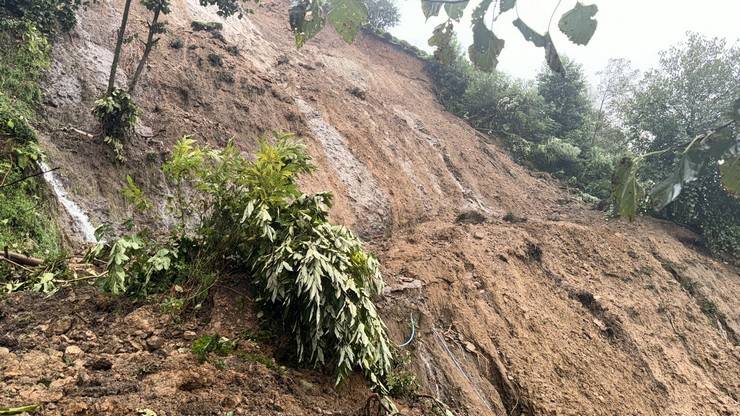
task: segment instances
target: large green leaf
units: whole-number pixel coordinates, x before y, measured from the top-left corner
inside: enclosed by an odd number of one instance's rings
[[[637,161],[630,157],[625,157],[620,160],[615,169],[612,180],[612,201],[619,216],[623,218],[634,219],[637,212],[645,197],[645,192],[637,180],[636,176],[638,165]]]
[[[463,15],[463,13],[469,2],[467,1],[460,2],[450,3],[445,3],[444,6],[445,11],[449,18],[454,20],[458,22]]]
[[[738,197],[740,197],[740,153],[729,160],[725,160],[723,164],[720,167],[721,182],[723,186],[728,192],[733,194]]]
[[[727,154],[734,154],[733,149],[738,146],[737,139],[733,134],[731,126],[727,125],[720,129],[695,137],[680,155],[679,161],[671,174],[653,188],[650,193],[651,205],[658,210],[663,208],[675,200],[681,193],[684,185],[695,180],[706,165],[719,160]]]
[[[291,29],[294,34],[296,45],[300,49],[306,42],[321,31],[325,23],[325,19],[321,10],[321,6],[318,0],[311,1],[297,1],[292,4],[289,10],[289,20]]]
[[[598,10],[597,5],[584,5],[580,2],[577,2],[574,8],[564,14],[560,20],[558,26],[563,33],[573,42],[577,44],[584,45],[588,44],[595,31],[597,26],[597,22],[594,17]]]
[[[500,0],[500,4],[499,7],[500,13],[506,12],[514,7],[516,3],[516,0]]]
[[[332,7],[328,14],[328,20],[346,43],[352,43],[355,37],[361,26],[367,22],[368,18],[368,12],[367,8],[362,0],[336,0],[332,2]]]
[[[456,50],[452,45],[452,41],[454,33],[454,28],[451,22],[446,22],[436,26],[431,37],[427,43],[431,46],[435,46],[434,56],[437,61],[443,64],[448,65],[454,61],[456,57]]]
[[[489,72],[493,71],[496,67],[498,63],[498,58],[505,44],[505,41],[496,37],[494,33],[485,25],[484,20],[485,14],[493,0],[483,0],[475,9],[472,16],[473,41],[468,50],[470,60],[478,69]]]
[[[535,46],[544,48],[547,64],[555,73],[564,73],[565,71],[558,53],[548,32],[544,35],[537,32],[519,18],[518,18],[513,21],[513,25],[520,31],[526,40],[532,42]]]
[[[545,37],[537,32],[526,24],[526,23],[519,18],[518,18],[513,21],[513,25],[520,31],[526,40],[532,42],[535,46],[540,47],[545,47]]]
[[[437,16],[441,10],[444,2],[422,0],[422,11],[424,15],[427,20],[433,16]]]

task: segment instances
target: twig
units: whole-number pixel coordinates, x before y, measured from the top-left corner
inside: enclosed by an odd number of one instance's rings
[[[549,21],[548,24],[547,32],[549,32],[551,27],[552,21],[562,1],[563,0],[559,0],[554,9],[552,13]]]
[[[0,256],[0,260],[1,260],[5,261],[9,263],[13,266],[20,268],[30,273],[33,273],[33,270],[30,269],[11,260],[3,256]]]
[[[55,171],[59,169],[59,167],[55,167],[47,171],[41,171],[24,177],[14,181],[7,184],[0,185],[0,188],[2,188],[10,186],[26,180],[34,177],[42,175],[49,172]]]

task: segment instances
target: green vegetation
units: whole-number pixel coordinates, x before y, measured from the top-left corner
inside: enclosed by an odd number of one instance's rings
[[[628,148],[614,145],[615,130],[609,120],[601,120],[601,129],[594,131],[595,113],[589,104],[587,96],[587,85],[581,67],[568,59],[563,60],[566,76],[551,72],[548,68],[543,68],[535,83],[520,81],[498,72],[488,73],[476,70],[459,53],[449,67],[432,61],[425,66],[434,83],[436,94],[446,109],[467,120],[475,128],[488,134],[495,134],[503,138],[505,145],[515,160],[532,168],[549,172],[582,191],[584,199],[589,200],[608,198],[611,192],[611,178],[615,162]]]
[[[398,8],[394,0],[365,0],[365,4],[368,11],[367,25],[371,30],[384,31],[392,27],[397,26],[400,20],[400,14]]]
[[[13,250],[37,256],[56,257],[61,253],[61,238],[57,227],[50,215],[43,197],[41,181],[38,177],[23,179],[39,171],[36,162],[41,156],[36,140],[36,133],[31,124],[36,118],[35,109],[42,97],[38,83],[49,63],[50,47],[45,35],[38,30],[33,22],[8,17],[0,17],[0,248],[7,247]]]
[[[740,146],[739,126],[740,120],[740,45],[727,45],[726,41],[716,38],[707,38],[689,32],[686,41],[661,53],[659,66],[644,75],[622,107],[630,145],[637,155],[630,163],[636,168],[623,171],[617,178],[617,184],[628,183],[636,191],[617,195],[616,201],[621,211],[630,216],[639,211],[644,210],[691,228],[703,235],[708,249],[715,254],[736,261],[740,258],[740,200],[736,196],[740,181],[740,167],[737,163]]]
[[[235,350],[237,342],[237,340],[233,340],[217,335],[205,335],[195,340],[193,344],[191,350],[198,360],[198,361],[202,363],[207,361],[210,354],[215,354],[219,356],[226,356]]]
[[[140,111],[132,97],[136,91],[136,87],[152,50],[158,43],[160,39],[159,35],[166,33],[167,23],[160,21],[161,16],[170,14],[172,6],[170,0],[141,0],[142,5],[152,13],[151,21],[147,22],[148,30],[143,52],[139,60],[135,71],[130,80],[127,90],[120,89],[115,87],[116,76],[124,42],[132,0],[125,0],[120,26],[117,31],[115,49],[109,75],[107,88],[103,95],[96,101],[92,112],[101,124],[103,142],[111,146],[118,161],[125,161],[124,145],[134,128]],[[225,17],[236,15],[240,18],[246,13],[252,13],[251,9],[245,8],[240,0],[201,0],[200,5],[205,6],[214,5],[218,6],[218,14]],[[214,22],[199,22],[195,21],[191,23],[194,31],[205,30],[213,32],[221,30],[222,24]],[[178,49],[182,47],[182,41],[173,41],[171,47]]]
[[[253,161],[243,157],[232,144],[219,151],[198,147],[188,136],[179,141],[163,171],[175,192],[170,209],[178,223],[164,242],[152,238],[146,229],[96,246],[90,253],[90,258],[105,258],[108,274],[99,280],[102,288],[113,293],[144,295],[179,283],[191,289],[186,302],[198,304],[225,271],[249,276],[265,318],[291,335],[295,342],[297,363],[334,367],[338,383],[357,367],[381,390],[391,364],[390,344],[383,324],[371,299],[380,292],[383,284],[377,261],[365,252],[361,242],[347,228],[332,224],[327,220],[332,195],[324,193],[312,195],[302,193],[296,184],[299,175],[313,171],[313,166],[303,147],[287,135],[279,135],[273,145],[264,142]],[[125,190],[133,201],[142,197],[131,180]],[[202,213],[197,219],[192,216],[193,211]]]
[[[612,59],[601,75],[593,104],[588,97],[588,86],[580,66],[566,58],[561,61],[565,74],[556,73],[543,68],[535,83],[522,82],[500,73],[482,73],[465,60],[457,49],[449,65],[428,61],[426,68],[433,81],[438,98],[447,109],[465,119],[478,130],[500,136],[515,160],[534,169],[544,170],[580,190],[582,199],[589,202],[611,198],[614,213],[630,218],[643,211],[686,225],[702,234],[710,251],[728,259],[740,259],[740,200],[731,193],[738,193],[740,166],[737,150],[740,146],[731,108],[740,94],[740,49],[719,39],[708,39],[689,33],[687,41],[662,53],[660,67],[645,73],[641,80],[626,60]],[[696,137],[712,129],[714,133]]]
[[[130,95],[126,91],[116,88],[108,95],[96,100],[92,113],[100,121],[103,132],[103,141],[111,146],[114,152],[116,159],[120,161],[125,161],[122,141],[128,137],[133,133],[138,117],[139,110]]]

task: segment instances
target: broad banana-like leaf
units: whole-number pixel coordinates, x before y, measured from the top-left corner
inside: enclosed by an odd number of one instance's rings
[[[515,6],[516,2],[516,0],[500,0],[499,8],[500,12],[501,13],[505,12],[511,9]]]
[[[730,193],[737,197],[740,197],[740,154],[738,154],[723,163],[720,167],[721,182],[724,188]]]
[[[448,65],[452,63],[456,57],[456,52],[451,43],[453,38],[454,30],[452,23],[446,22],[435,27],[432,37],[429,39],[428,44],[435,47],[434,58],[439,62],[445,65]]]
[[[427,20],[433,16],[437,16],[441,10],[444,2],[432,1],[422,0],[422,11],[424,15]]]
[[[361,26],[367,22],[368,18],[368,12],[367,8],[362,0],[333,0],[332,7],[328,14],[328,20],[346,43],[350,44],[354,41],[355,37]]]
[[[710,163],[718,161],[725,155],[732,154],[734,149],[738,146],[737,138],[734,136],[730,125],[726,125],[717,130],[698,136],[689,144],[681,154],[677,165],[671,174],[653,188],[650,193],[651,204],[655,209],[660,210],[675,200],[683,190],[684,185],[695,180],[703,168]]]
[[[493,0],[483,0],[475,9],[472,16],[473,41],[468,50],[470,60],[478,69],[489,72],[493,71],[496,67],[498,63],[498,58],[505,44],[504,40],[497,37],[484,23],[484,17]]]
[[[574,43],[581,45],[587,45],[595,32],[597,26],[597,22],[594,18],[599,8],[595,5],[583,5],[579,0],[573,8],[562,16],[559,22],[558,26],[563,33]]]
[[[526,24],[526,23],[519,18],[515,19],[512,24],[520,31],[526,40],[532,42],[535,46],[540,47],[545,47],[545,37],[537,32]]]
[[[644,190],[637,180],[638,161],[630,157],[625,157],[620,160],[615,169],[612,179],[612,200],[618,214],[621,218],[627,218],[631,221],[636,216],[638,208],[644,200],[645,196]]]
[[[289,12],[289,21],[291,29],[294,34],[296,45],[300,49],[306,42],[320,32],[323,28],[325,23],[325,19],[321,10],[321,3],[317,0],[309,1],[297,0],[292,3]]]
[[[445,11],[449,18],[454,20],[458,22],[463,15],[463,13],[469,2],[467,0],[462,2],[450,3],[445,3],[444,6]]]
[[[547,64],[554,72],[563,74],[565,71],[558,53],[548,32],[544,35],[537,32],[519,18],[515,19],[512,24],[520,31],[526,40],[532,42],[535,46],[544,48]]]

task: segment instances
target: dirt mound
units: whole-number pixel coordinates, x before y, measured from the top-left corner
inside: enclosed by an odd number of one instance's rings
[[[140,305],[101,294],[96,288],[80,286],[45,299],[37,294],[19,294],[0,302],[0,371],[4,388],[0,389],[0,404],[42,404],[43,415],[136,415],[138,410],[151,409],[159,415],[223,415],[230,411],[237,415],[274,415],[295,414],[326,415],[355,414],[367,397],[367,390],[358,376],[337,392],[331,387],[333,378],[311,371],[289,369],[275,362],[271,348],[255,341],[241,340],[235,353],[200,365],[191,351],[192,342],[200,336],[215,334],[235,338],[247,331],[259,332],[246,296],[237,294],[241,289],[226,287],[216,291],[213,302],[207,313],[174,321],[151,304]]]
[[[258,137],[272,130],[292,130],[304,139],[320,169],[302,183],[308,191],[333,190],[336,203],[331,215],[368,238],[381,260],[389,287],[378,303],[394,340],[400,343],[408,336],[411,316],[417,322],[416,337],[409,347],[422,390],[448,403],[461,415],[547,414],[552,415],[731,415],[740,413],[739,270],[713,260],[680,243],[697,239],[681,228],[646,219],[631,224],[604,219],[546,177],[534,176],[511,161],[496,145],[439,106],[419,60],[368,34],[348,47],[329,29],[297,51],[287,26],[287,2],[267,2],[249,19],[224,21],[192,0],[175,0],[168,34],[153,53],[136,97],[144,110],[138,136],[126,145],[128,163],[115,164],[107,146],[64,128],[94,126],[88,109],[104,87],[104,71],[112,46],[120,0],[82,12],[79,28],[54,48],[55,65],[47,84],[43,147],[71,194],[95,222],[118,221],[128,216],[119,189],[128,173],[159,203],[168,192],[158,170],[170,146],[185,133],[217,146],[232,138],[245,152],[255,148]],[[28,294],[5,299],[0,330],[17,346],[5,346],[3,400],[38,397],[64,415],[78,402],[81,412],[119,414],[147,406],[176,414],[202,414],[180,407],[206,403],[204,412],[227,410],[230,404],[253,414],[309,414],[315,410],[343,413],[360,406],[368,392],[358,384],[348,390],[334,391],[329,381],[311,373],[290,370],[283,376],[252,363],[231,363],[226,371],[195,364],[177,327],[160,316],[152,305],[144,308],[154,330],[143,338],[131,324],[132,305],[97,310],[100,296],[88,291],[71,298],[57,297],[43,301]],[[226,24],[221,36],[190,30],[191,20],[216,20]],[[143,33],[144,12],[137,2],[133,12],[133,29]],[[85,324],[55,335],[56,323],[69,318]],[[159,364],[157,372],[139,378],[137,371],[149,359]],[[130,45],[123,60],[124,74],[131,71],[137,51]],[[71,344],[83,350],[79,360],[64,363],[65,351]],[[153,335],[165,340],[162,347],[149,352],[146,342]],[[182,390],[185,379],[204,381],[207,387]],[[161,209],[151,217],[152,224],[167,224],[166,213]],[[226,333],[247,323],[224,318]],[[96,359],[110,360],[111,370],[94,370]],[[244,403],[228,402],[238,391]],[[301,378],[317,387],[305,391]],[[167,46],[178,37],[183,48]]]

